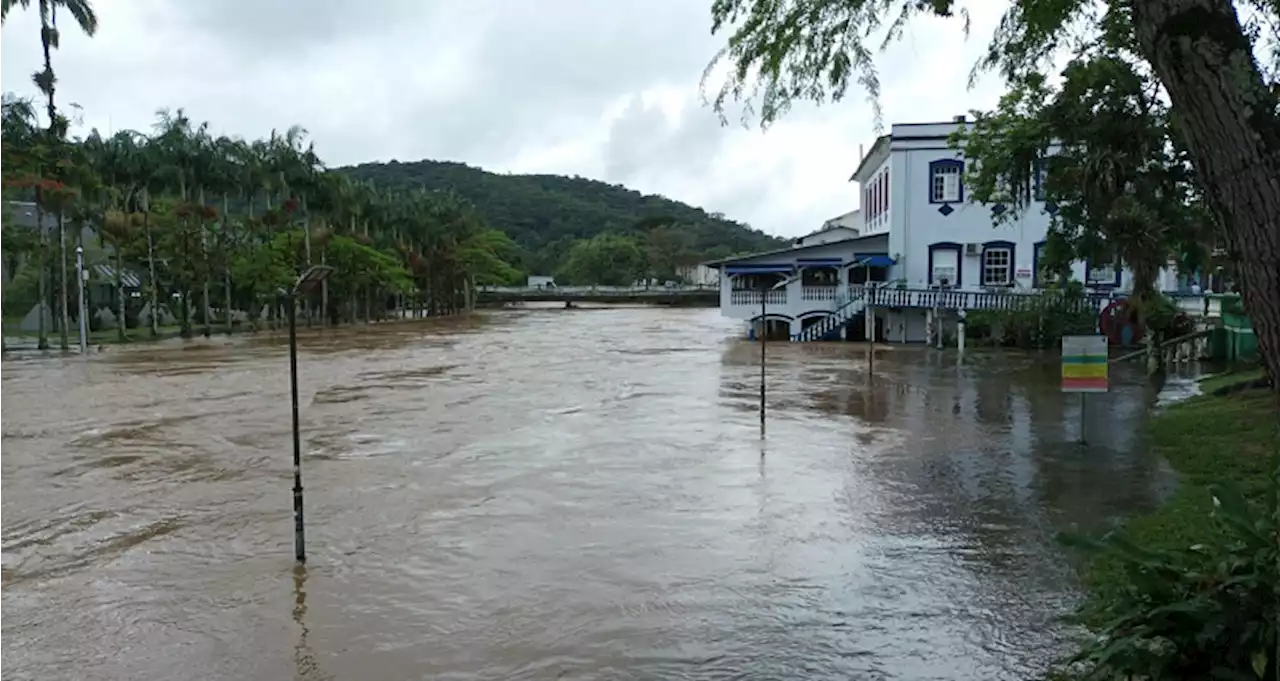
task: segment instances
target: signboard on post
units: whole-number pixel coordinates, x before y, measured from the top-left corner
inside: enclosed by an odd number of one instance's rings
[[[1084,335],[1080,336],[1064,336],[1062,340],[1062,376],[1061,391],[1067,393],[1106,393],[1109,387],[1108,364],[1108,342],[1106,337],[1101,335]]]

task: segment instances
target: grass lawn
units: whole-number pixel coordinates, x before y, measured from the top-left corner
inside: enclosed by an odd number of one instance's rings
[[[1199,386],[1203,394],[1212,394],[1220,390],[1260,380],[1265,377],[1265,371],[1261,368],[1256,366],[1239,369],[1208,377],[1199,381]]]
[[[1216,397],[1211,392],[1258,381],[1261,372],[1246,371],[1212,378],[1203,382],[1204,394],[1172,406],[1149,422],[1146,432],[1149,444],[1166,458],[1179,477],[1178,487],[1164,505],[1152,513],[1129,520],[1120,531],[1128,540],[1141,547],[1158,550],[1186,548],[1212,537],[1217,531],[1210,516],[1212,503],[1208,488],[1213,483],[1236,482],[1249,500],[1263,503],[1280,445],[1280,405],[1274,392],[1252,387]],[[1086,572],[1085,581],[1096,596],[1125,583],[1125,577],[1116,564],[1104,558],[1092,564]]]

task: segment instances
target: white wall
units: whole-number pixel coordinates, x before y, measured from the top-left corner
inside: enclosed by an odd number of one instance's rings
[[[958,201],[943,203],[932,202],[931,164],[940,161],[965,161],[962,153],[950,147],[948,138],[959,127],[958,123],[893,124],[884,160],[869,159],[856,179],[863,183],[876,181],[880,173],[888,172],[889,204],[884,217],[867,220],[866,234],[874,232],[877,219],[887,221],[889,233],[889,252],[899,259],[890,277],[906,281],[909,286],[926,286],[931,283],[930,246],[944,242],[959,244],[959,286],[978,289],[982,284],[982,255],[965,255],[964,244],[976,244],[994,249],[1007,248],[1011,251],[1014,286],[1019,289],[1031,289],[1037,264],[1036,251],[1044,242],[1051,219],[1043,202],[1033,202],[1018,215],[996,227],[992,218],[993,206],[971,203],[969,194],[961,179],[961,195]],[[1072,269],[1072,278],[1083,281],[1086,273],[1085,262],[1076,262]],[[954,256],[955,250],[935,249],[935,265]],[[1121,291],[1131,287],[1131,274],[1126,270],[1121,273]],[[1163,272],[1156,283],[1163,288],[1174,279]]]
[[[720,276],[719,270],[705,265],[698,265],[691,267],[682,268],[678,273],[687,283],[695,285],[714,286],[719,282]]]
[[[837,217],[830,219],[824,223],[824,229],[828,229],[840,227],[847,228],[853,232],[852,236],[858,236],[863,233],[864,223],[861,209],[856,209]]]

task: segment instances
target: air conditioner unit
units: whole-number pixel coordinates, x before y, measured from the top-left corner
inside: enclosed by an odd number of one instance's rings
[[[965,243],[965,256],[979,256],[982,252],[982,245],[978,243]]]

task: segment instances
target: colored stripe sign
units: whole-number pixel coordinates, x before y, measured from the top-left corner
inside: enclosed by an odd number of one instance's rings
[[[1062,340],[1062,392],[1079,393],[1099,393],[1108,391],[1108,344],[1106,336],[1096,335],[1086,336],[1064,336]]]

